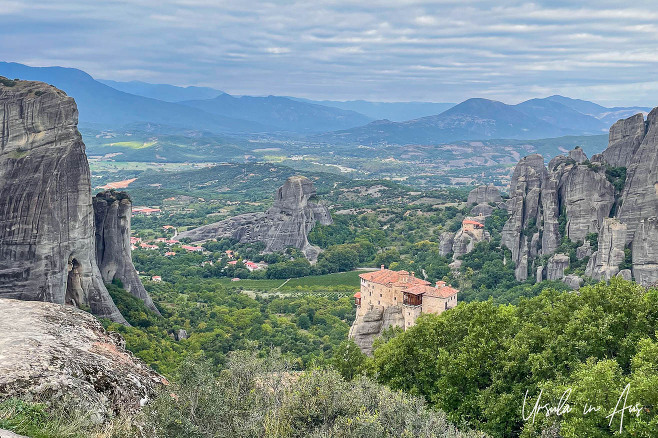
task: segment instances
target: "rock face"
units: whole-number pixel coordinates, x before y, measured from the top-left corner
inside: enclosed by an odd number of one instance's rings
[[[646,286],[655,284],[658,280],[658,218],[655,215],[641,222],[636,231],[632,243],[632,274],[636,281],[641,284]]]
[[[658,235],[655,223],[658,216],[658,108],[654,108],[645,122],[642,113],[617,122],[610,129],[608,148],[601,154],[594,155],[590,163],[580,147],[570,151],[568,156],[557,156],[550,161],[547,169],[543,167],[543,159],[537,154],[523,158],[515,168],[510,188],[510,199],[507,204],[510,217],[503,230],[501,243],[511,250],[518,280],[526,280],[529,266],[537,256],[554,254],[564,236],[575,242],[584,241],[589,233],[599,233],[598,251],[593,253],[588,241],[576,250],[578,259],[589,258],[586,274],[595,279],[609,279],[617,274],[625,258],[624,249],[630,247],[633,253],[633,276],[637,282],[646,286],[658,281],[658,250],[654,248]],[[607,166],[627,168],[625,185],[619,194],[605,172]],[[553,276],[548,265],[546,275],[549,279]]]
[[[244,243],[264,242],[266,246],[265,251],[270,252],[283,250],[288,247],[294,247],[302,250],[309,260],[315,261],[321,249],[310,244],[307,239],[308,234],[318,221],[321,225],[330,225],[332,221],[329,211],[325,206],[312,201],[316,194],[315,190],[311,181],[305,177],[297,176],[289,178],[277,192],[274,205],[264,213],[248,214],[237,216],[226,220],[187,231],[179,234],[179,238],[190,238],[194,241],[206,240],[225,237],[234,239]]]
[[[454,240],[454,233],[446,231],[446,232],[441,233],[440,238],[439,248],[439,252],[441,256],[445,256],[453,252],[452,251]]]
[[[50,402],[65,401],[91,416],[92,420],[99,423],[111,416],[122,413],[134,413],[148,400],[153,397],[156,389],[167,381],[124,349],[124,343],[120,335],[107,333],[94,317],[74,307],[42,302],[28,302],[0,298],[0,351],[0,398],[17,397],[25,399],[44,399]]]
[[[103,281],[109,283],[118,278],[123,284],[124,289],[140,299],[152,310],[159,315],[160,314],[141,282],[132,261],[130,238],[131,230],[132,203],[127,194],[122,192],[106,191],[97,194],[93,199],[95,233],[96,259]]]
[[[469,205],[475,204],[479,204],[498,203],[503,201],[499,191],[496,187],[492,185],[486,186],[480,186],[474,189],[470,192],[468,196],[467,201]]]
[[[562,197],[568,219],[566,231],[567,236],[574,242],[583,241],[588,233],[596,233],[602,224],[604,218],[608,217],[615,200],[614,187],[606,178],[604,169],[594,170],[584,165],[579,165],[563,170],[561,189]]]
[[[658,215],[658,108],[654,108],[648,116],[646,124],[646,133],[637,151],[633,156],[627,168],[626,182],[622,194],[622,201],[617,216],[620,220],[628,225],[627,244],[633,239],[633,235],[642,221],[650,217]]]
[[[568,268],[570,264],[570,260],[568,255],[562,254],[555,254],[548,260],[547,267],[547,280],[560,280],[564,278],[564,271]]]
[[[565,276],[562,281],[573,290],[577,290],[581,287],[583,283],[583,279],[580,277],[576,275],[571,274],[566,276]]]
[[[29,438],[22,435],[18,435],[10,431],[4,430],[5,429],[0,429],[0,438]]]
[[[644,118],[642,114],[637,114],[627,119],[618,121],[610,128],[609,135],[609,144],[606,150],[602,154],[605,161],[613,167],[628,167],[633,157],[639,148],[646,133],[646,128]]]
[[[537,224],[541,221],[540,208],[540,198],[542,183],[548,178],[542,155],[534,154],[523,158],[514,170],[510,186],[510,198],[507,205],[510,216],[502,231],[501,242],[512,251],[512,260],[517,267],[516,280],[523,281],[527,279],[527,263],[530,243],[522,231],[533,224]]]
[[[385,330],[390,327],[404,327],[404,318],[401,306],[390,306],[385,308],[382,306],[373,306],[373,308],[367,312],[361,317],[357,317],[350,329],[349,336],[358,345],[362,352],[368,355],[372,355],[372,345],[375,339]]]
[[[624,249],[627,230],[627,225],[613,218],[606,218],[599,232],[598,245],[598,250],[594,252],[589,260],[586,270],[586,275],[596,280],[608,280],[616,275],[619,271],[619,266],[624,262],[625,256]]]
[[[77,129],[78,112],[74,100],[58,89],[39,82],[15,81],[13,86],[0,85],[0,297],[73,304],[79,306],[89,306],[94,314],[120,322],[125,322],[108,293],[96,263],[94,235],[94,215],[92,205],[89,168],[81,136]]]

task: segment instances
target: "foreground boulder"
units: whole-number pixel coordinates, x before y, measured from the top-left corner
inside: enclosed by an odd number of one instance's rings
[[[74,100],[56,88],[40,82],[2,80],[0,88],[0,297],[71,304],[82,307],[89,307],[94,314],[120,322],[125,321],[106,290],[96,262],[94,234],[94,216],[91,197],[90,174],[82,138],[77,128],[78,112]]]
[[[109,334],[93,316],[74,307],[42,302],[29,302],[0,298],[0,395],[0,399],[13,397],[50,403],[69,403],[81,412],[88,413],[92,422],[99,423],[115,415],[134,413],[155,395],[156,389],[167,382],[163,378],[125,350],[122,338],[117,334]]]
[[[307,238],[309,233],[318,221],[321,225],[328,225],[333,223],[328,209],[323,205],[313,202],[316,192],[312,182],[304,176],[291,177],[278,189],[273,206],[264,213],[253,213],[240,215],[232,218],[183,232],[178,235],[179,239],[187,238],[198,241],[220,238],[230,238],[245,243],[265,242],[265,252],[281,251],[291,246],[300,249],[310,261],[315,261],[321,249],[310,244]]]

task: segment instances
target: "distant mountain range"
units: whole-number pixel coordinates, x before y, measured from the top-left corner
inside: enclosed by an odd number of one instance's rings
[[[590,102],[576,100],[560,96],[553,96],[543,99],[532,99],[516,105],[508,105],[497,101],[478,98],[469,99],[439,114],[402,122],[395,122],[387,120],[378,120],[367,125],[346,130],[318,135],[315,139],[319,141],[366,144],[436,144],[464,140],[507,139],[532,139],[557,137],[571,135],[595,135],[605,133],[615,120],[641,112],[648,112],[649,108],[638,107],[618,108],[606,108]]]
[[[219,91],[206,88],[180,87],[139,83],[114,83],[117,87],[144,95],[139,95],[119,90],[97,80],[81,70],[61,67],[31,67],[16,63],[0,62],[0,76],[11,78],[42,81],[58,87],[74,98],[78,104],[80,123],[114,128],[138,124],[154,124],[181,129],[210,131],[215,133],[242,134],[287,132],[296,133],[316,133],[349,128],[359,126],[372,120],[364,115],[331,107],[326,107],[285,98],[234,98]],[[209,96],[219,92],[219,97],[205,101],[199,100],[182,104],[152,98],[156,96],[166,100]]]
[[[314,132],[345,129],[346,128],[365,124],[373,120],[365,115],[352,111],[275,96],[259,97],[244,96],[240,97],[235,97],[228,94],[222,94],[213,99],[184,101],[179,103],[213,114],[247,120],[263,125],[276,126],[280,131],[301,132]]]
[[[455,103],[411,102],[374,102],[361,100],[343,101],[333,101],[327,100],[317,101],[306,99],[291,97],[291,99],[358,112],[367,116],[375,120],[381,120],[385,119],[399,122],[438,114],[456,105]]]
[[[174,103],[187,100],[208,99],[212,99],[225,92],[207,87],[198,87],[192,86],[186,87],[182,87],[165,84],[152,84],[140,81],[118,82],[119,81],[98,79],[98,81],[120,91],[136,95]]]
[[[46,82],[54,85],[75,98],[78,104],[81,124],[103,128],[118,128],[141,125],[156,126],[160,129],[203,131],[233,135],[256,134],[307,135],[310,141],[352,144],[438,144],[462,140],[513,139],[533,139],[557,137],[568,135],[593,135],[605,133],[616,120],[641,112],[648,112],[650,108],[636,107],[607,108],[595,103],[556,95],[541,99],[532,99],[513,106],[487,99],[469,99],[459,104],[419,102],[317,101],[295,98],[271,96],[264,97],[232,96],[216,89],[205,87],[181,87],[164,84],[151,84],[137,81],[125,82],[95,79],[81,70],[58,67],[31,67],[16,63],[0,62],[0,76]]]

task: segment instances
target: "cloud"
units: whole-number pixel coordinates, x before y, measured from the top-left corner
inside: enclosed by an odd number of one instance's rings
[[[511,102],[544,94],[563,93],[609,105],[658,105],[658,80],[653,73],[658,70],[658,15],[650,0],[639,0],[629,3],[607,0],[571,2],[556,0],[535,1],[373,0],[356,3],[345,0],[272,0],[268,1],[240,0],[207,1],[203,0],[59,0],[0,0],[0,59],[38,65],[60,65],[80,68],[99,78],[211,86],[237,94],[267,95],[271,94],[338,99],[458,101],[479,95]]]

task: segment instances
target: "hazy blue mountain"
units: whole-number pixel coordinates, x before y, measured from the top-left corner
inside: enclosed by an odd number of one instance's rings
[[[385,119],[400,122],[438,114],[454,106],[455,103],[412,102],[375,102],[362,100],[342,101],[333,101],[327,100],[317,101],[306,99],[292,97],[292,99],[312,103],[358,112],[376,120],[380,120]]]
[[[556,101],[548,99],[530,99],[513,107],[529,116],[535,117],[556,126],[566,129],[571,129],[582,134],[600,134],[608,131],[609,124],[601,120],[590,115],[587,115]]]
[[[607,108],[592,102],[579,99],[574,99],[558,95],[554,95],[544,99],[556,102],[571,108],[583,114],[590,115],[600,120],[609,127],[617,121],[642,112],[647,113],[652,109],[648,107],[617,107]]]
[[[168,102],[178,102],[186,100],[211,99],[223,93],[222,91],[207,87],[198,87],[194,86],[182,87],[165,84],[153,84],[140,81],[121,82],[99,79],[98,81],[120,91],[136,95],[160,100]]]
[[[324,132],[355,127],[366,124],[373,119],[356,112],[300,101],[284,97],[271,96],[265,97],[252,97],[248,96],[236,97],[227,94],[223,94],[213,99],[185,101],[179,103],[214,114],[251,121],[265,125],[276,127],[279,131],[306,132]]]
[[[56,86],[75,98],[79,109],[79,122],[111,127],[116,127],[137,123],[151,123],[196,130],[208,130],[214,132],[232,133],[262,131],[270,129],[251,121],[240,120],[206,112],[187,106],[134,95],[120,91],[94,80],[90,75],[78,69],[55,67],[31,67],[16,63],[0,62],[0,75],[14,79],[42,81]]]
[[[575,134],[574,130],[554,125],[533,115],[529,115],[511,105],[487,99],[475,98],[464,101],[440,114],[403,122],[394,122],[386,120],[376,121],[365,126],[323,135],[317,138],[326,141],[336,141],[365,144],[380,143],[415,144],[436,144],[462,140],[478,140],[502,138],[515,139],[532,139],[554,137]]]

